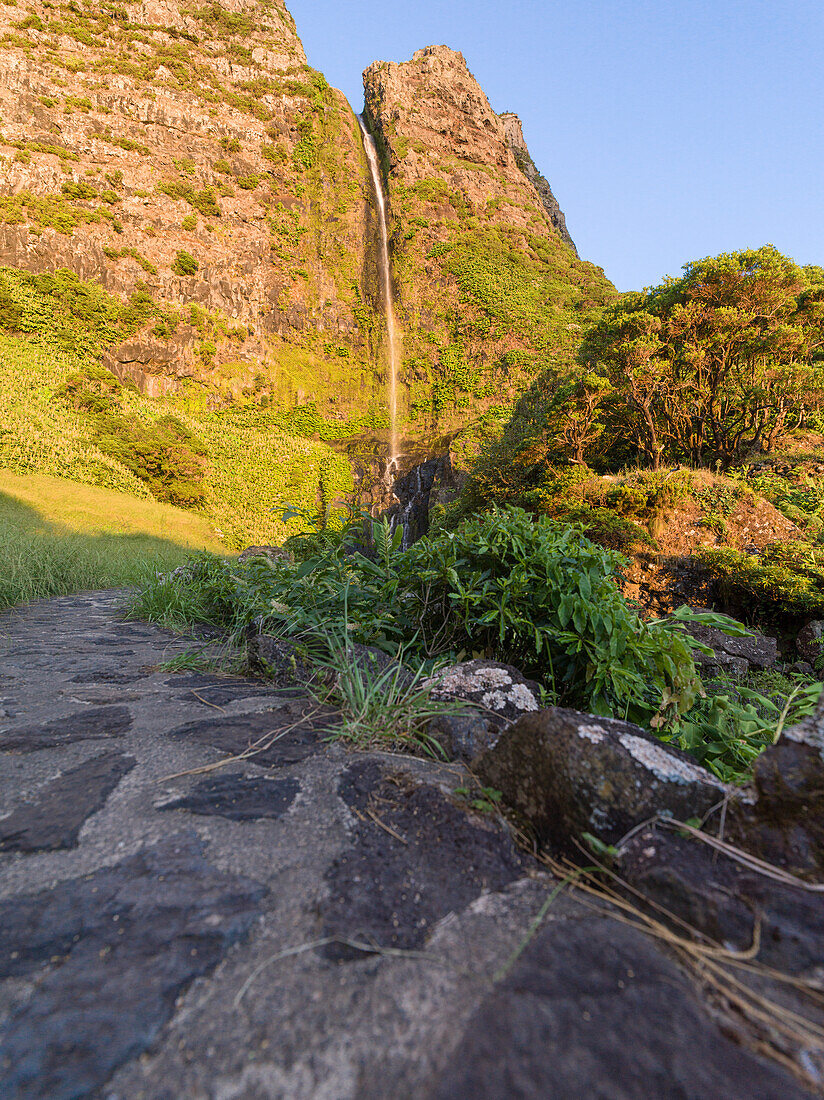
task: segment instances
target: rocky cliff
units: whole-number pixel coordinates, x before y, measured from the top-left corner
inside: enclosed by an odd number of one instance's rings
[[[521,119],[514,112],[504,112],[499,116],[503,124],[507,140],[519,167],[535,188],[549,217],[551,222],[562,238],[578,256],[577,249],[567,228],[565,216],[546,179],[535,166],[524,138]]]
[[[469,412],[500,403],[523,387],[524,381],[554,361],[560,368],[571,359],[586,312],[614,294],[601,269],[578,258],[549,186],[535,170],[512,115],[497,116],[460,54],[442,45],[419,50],[408,63],[375,62],[364,74],[366,113],[382,149],[392,217],[393,258],[404,337],[404,375],[412,417],[433,415],[442,423],[457,422]]]
[[[3,63],[0,70],[0,265],[37,271],[67,267],[124,299],[139,291],[157,302],[157,314],[175,314],[174,324],[152,325],[114,354],[112,367],[150,393],[170,392],[186,377],[222,394],[266,396],[285,404],[330,396],[366,404],[372,379],[369,325],[362,321],[369,280],[368,247],[371,196],[357,123],[345,98],[309,67],[292,18],[282,1],[228,0],[193,10],[162,0],[106,8],[83,1],[58,5],[31,3],[0,7]]]
[[[103,350],[103,364],[157,405],[141,407],[140,420],[161,421],[168,411],[199,417],[186,430],[221,439],[226,426],[202,418],[227,414],[239,432],[280,433],[346,443],[372,466],[389,436],[385,324],[378,269],[378,212],[358,122],[345,98],[308,64],[291,16],[281,0],[230,0],[190,9],[173,0],[149,0],[114,9],[79,0],[58,4],[19,0],[0,9],[0,270],[0,332],[38,333],[42,309],[19,275],[68,269],[112,296],[99,309],[128,312]],[[402,64],[374,63],[365,74],[366,118],[377,139],[388,206],[392,270],[403,337],[399,408],[405,460],[443,450],[443,441],[490,411],[503,410],[536,374],[570,365],[587,313],[615,293],[599,268],[578,259],[547,183],[537,173],[509,115],[498,117],[459,53],[435,45]],[[39,458],[27,441],[37,434],[31,412],[0,420],[0,433],[20,444],[1,464],[94,480],[100,471],[81,457],[69,472],[58,451],[65,432],[52,420],[52,458]],[[257,510],[271,512],[265,498],[295,500],[294,475],[277,469],[258,476]],[[83,447],[97,448],[101,427],[85,419]],[[66,384],[66,363],[43,384],[55,392]],[[214,483],[222,460],[210,453],[205,460]],[[88,319],[84,314],[68,343],[74,351]],[[5,376],[20,373],[10,355]],[[264,481],[282,479],[267,493]]]

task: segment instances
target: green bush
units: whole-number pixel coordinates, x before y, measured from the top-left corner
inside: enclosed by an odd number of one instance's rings
[[[101,368],[90,366],[84,371],[70,375],[55,394],[73,408],[89,417],[93,425],[92,440],[100,451],[120,464],[146,484],[156,499],[182,507],[191,507],[203,502],[205,495],[204,485],[206,445],[173,416],[167,415],[153,422],[142,423],[124,415],[121,410],[119,398],[123,388],[113,375]]]
[[[750,621],[761,618],[776,622],[800,617],[815,618],[824,616],[824,548],[805,542],[770,543],[760,554],[751,554],[728,547],[699,549],[695,555],[717,585],[721,601],[733,610],[745,615]]]
[[[176,254],[172,269],[177,276],[193,276],[198,271],[199,267],[198,261],[188,252],[184,250],[179,250]]]
[[[291,544],[298,553],[311,554],[297,566],[263,561],[218,567],[214,586],[223,594],[234,583],[234,598],[215,605],[220,613],[210,621],[239,635],[254,621],[275,632],[323,643],[330,631],[346,631],[350,639],[422,661],[463,652],[478,653],[513,663],[541,681],[558,701],[602,715],[614,715],[660,728],[671,727],[693,703],[699,684],[687,641],[665,624],[647,625],[627,607],[613,576],[622,558],[590,542],[578,529],[542,519],[533,522],[522,509],[508,508],[465,522],[455,531],[424,538],[406,552],[398,552],[399,532],[392,539],[385,526],[373,525],[378,558],[371,560],[355,549],[364,532],[360,522],[338,534],[326,531],[318,543]],[[168,603],[180,605],[186,580],[157,582],[169,588]],[[158,615],[158,589],[150,586],[137,606]]]

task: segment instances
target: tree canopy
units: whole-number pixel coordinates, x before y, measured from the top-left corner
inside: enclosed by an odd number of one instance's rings
[[[672,278],[645,292],[626,295],[605,312],[585,336],[580,357],[587,371],[610,383],[602,391],[604,427],[636,449],[639,456],[655,469],[664,461],[684,461],[697,466],[718,462],[727,467],[750,450],[770,448],[784,429],[799,426],[811,408],[820,404],[824,391],[824,283],[820,268],[801,268],[770,246],[727,254],[686,264],[682,278]]]

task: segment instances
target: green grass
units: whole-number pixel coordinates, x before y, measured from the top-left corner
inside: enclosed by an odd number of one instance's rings
[[[19,475],[0,469],[0,610],[33,600],[104,588],[145,585],[158,573],[178,567],[194,549],[222,549],[207,521],[178,509],[98,487],[82,485],[46,475]]]
[[[183,426],[203,443],[206,450],[202,503],[197,507],[212,527],[221,530],[228,548],[241,549],[248,544],[280,543],[288,535],[278,511],[288,503],[308,508],[332,507],[353,487],[349,460],[322,443],[296,437],[269,425],[244,424],[242,418],[206,409],[194,416],[176,408],[171,402],[147,398],[133,389],[124,388],[117,393],[119,415],[128,423],[150,427],[174,411]],[[61,399],[57,391],[75,374],[88,368],[88,360],[31,339],[0,336],[0,465],[19,474],[39,473],[66,476],[73,481],[114,490],[157,504],[147,483],[97,444],[94,419]]]
[[[0,467],[0,522],[28,532],[92,536],[106,535],[123,536],[138,536],[170,542],[185,549],[224,552],[224,547],[210,523],[203,517],[166,504],[141,499],[101,487],[80,484],[61,478],[39,473],[22,475]]]

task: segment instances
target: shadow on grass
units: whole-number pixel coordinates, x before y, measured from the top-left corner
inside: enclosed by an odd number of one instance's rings
[[[176,568],[192,553],[192,548],[157,536],[137,534],[89,534],[79,533],[48,521],[30,506],[0,491],[0,609],[35,600],[90,590],[141,585],[155,575]]]

